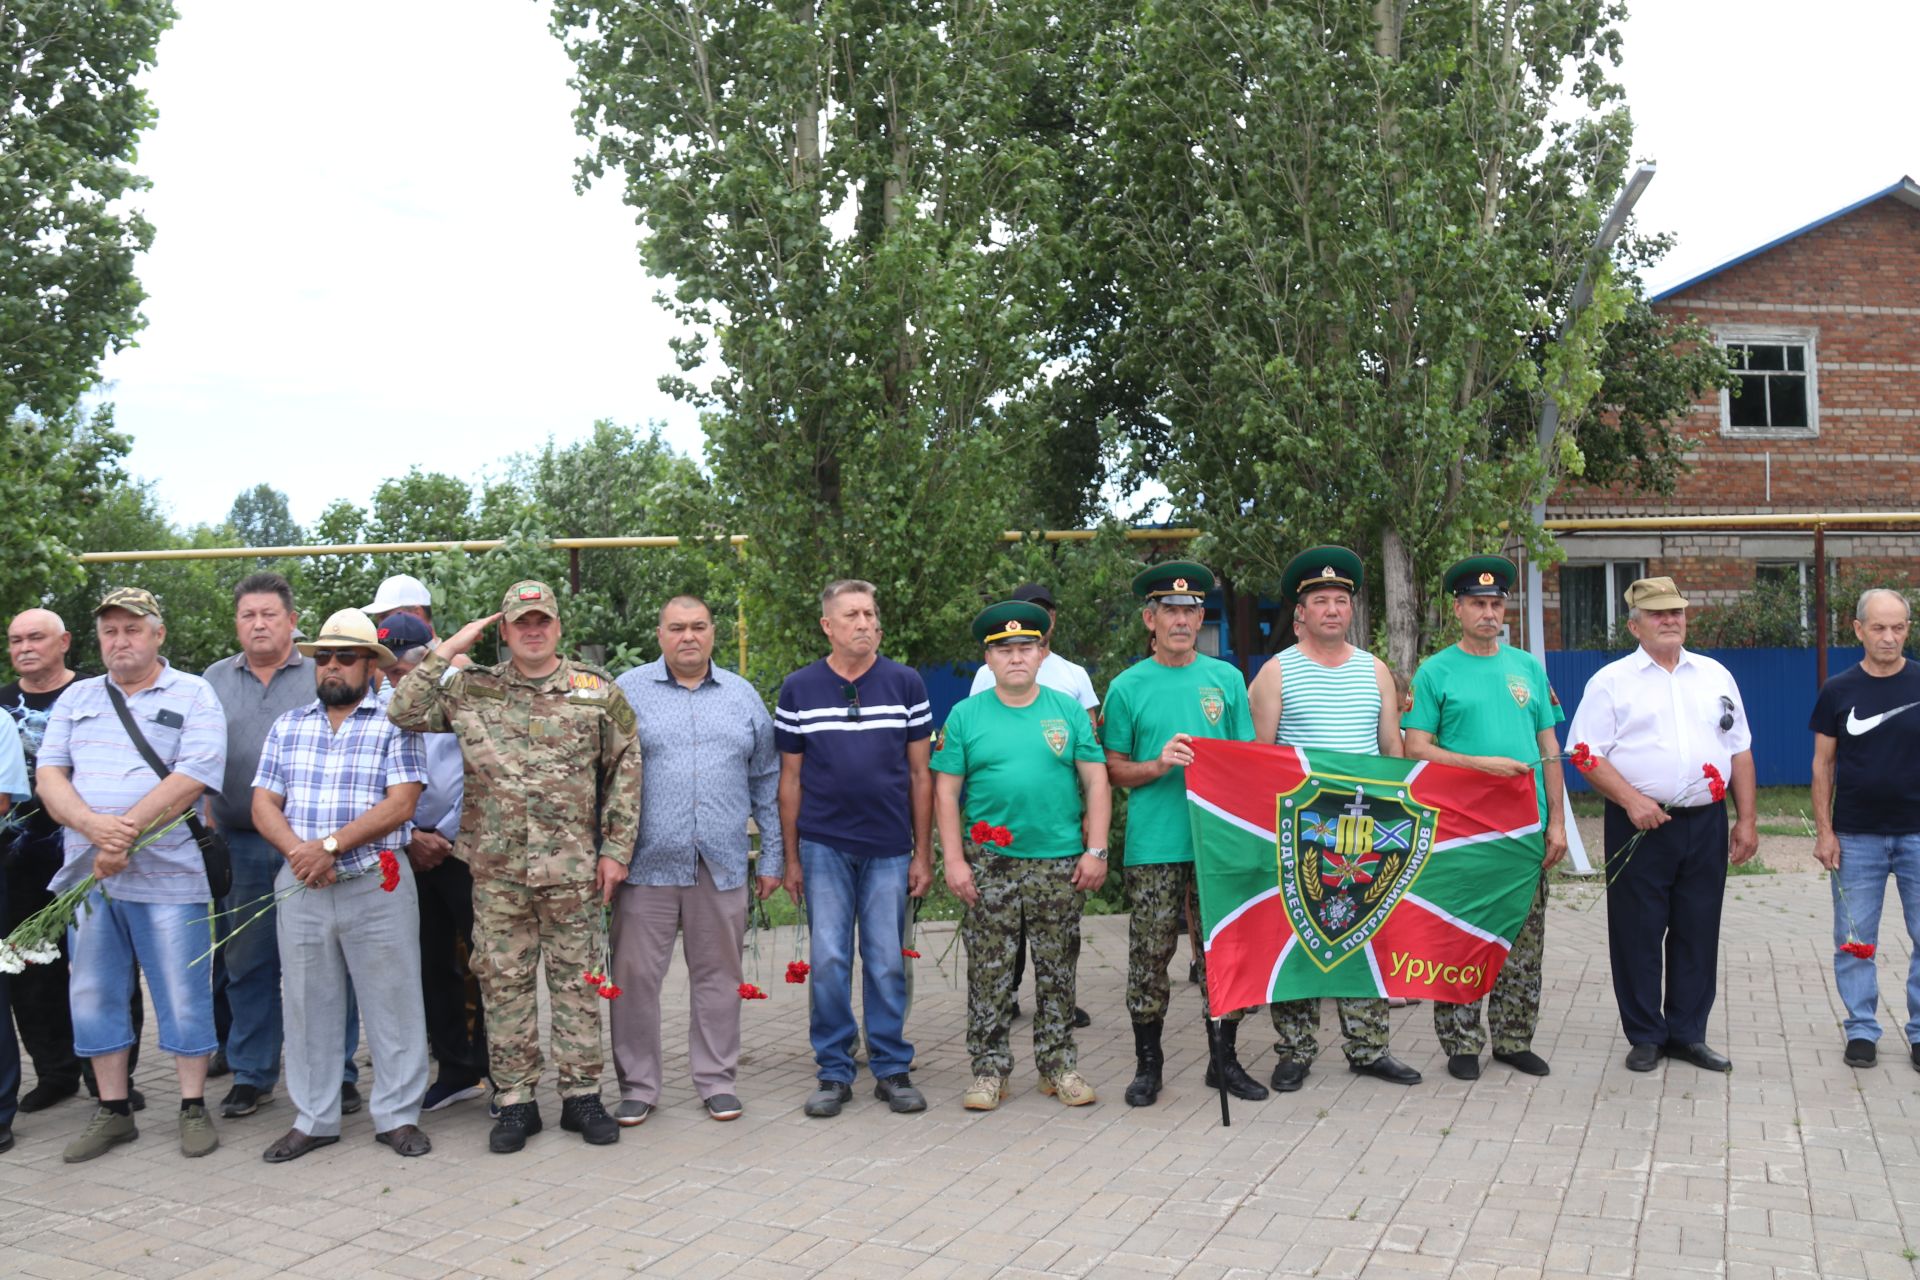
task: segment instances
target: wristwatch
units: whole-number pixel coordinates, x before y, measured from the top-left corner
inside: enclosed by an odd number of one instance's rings
[[[321,847],[325,852],[331,856],[338,855],[340,848],[339,843],[336,836],[330,835],[322,841]]]
[[[1084,850],[1084,856],[1092,856],[1097,858],[1102,861],[1107,861],[1107,850],[1103,847],[1095,847]]]

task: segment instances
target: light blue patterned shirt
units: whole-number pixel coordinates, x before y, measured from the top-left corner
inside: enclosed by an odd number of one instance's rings
[[[400,730],[385,715],[385,700],[371,689],[335,730],[325,705],[316,698],[305,706],[283,713],[268,730],[252,786],[283,796],[285,817],[294,834],[302,840],[320,839],[352,822],[383,802],[391,786],[427,782],[427,759],[422,735]],[[335,854],[336,875],[343,881],[378,869],[381,851],[399,851],[411,840],[412,823],[404,822],[393,831]]]
[[[163,781],[144,761],[117,716],[105,690],[106,675],[74,681],[56,703],[36,760],[37,769],[64,768],[81,800],[96,813],[122,815]],[[223,783],[227,738],[224,712],[213,689],[200,677],[177,671],[164,661],[154,685],[126,697],[127,707],[162,763],[216,791]],[[130,902],[202,904],[211,898],[202,856],[184,821],[133,854],[127,868],[108,883],[110,897]],[[55,895],[79,883],[91,871],[95,849],[81,832],[70,828],[64,832],[65,862],[48,887]]]
[[[639,828],[627,883],[639,885],[684,887],[696,884],[698,862],[704,859],[717,889],[735,889],[746,883],[751,849],[746,823],[751,815],[762,835],[758,875],[781,876],[785,865],[778,809],[779,757],[774,745],[772,721],[756,690],[742,677],[711,664],[707,678],[692,690],[681,685],[660,658],[623,674],[617,682],[635,712],[644,763]]]

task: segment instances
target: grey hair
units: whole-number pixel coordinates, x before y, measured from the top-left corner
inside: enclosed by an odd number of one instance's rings
[[[1642,610],[1636,606],[1628,608],[1627,619],[1629,622],[1638,621],[1642,615]]]
[[[823,615],[827,612],[833,600],[844,594],[855,593],[867,594],[874,599],[877,613],[878,589],[870,582],[857,579],[841,579],[830,582],[821,592],[820,603]]]
[[[431,652],[431,645],[421,644],[406,649],[395,654],[396,662],[417,665]]]
[[[1870,601],[1876,597],[1886,597],[1898,601],[1902,606],[1907,619],[1911,620],[1911,604],[1903,593],[1885,587],[1874,587],[1861,592],[1856,605],[1855,620],[1865,622]]]

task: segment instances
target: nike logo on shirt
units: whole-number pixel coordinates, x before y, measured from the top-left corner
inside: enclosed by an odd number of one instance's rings
[[[1920,702],[1906,704],[1865,718],[1858,717],[1857,709],[1850,709],[1846,722],[1846,728],[1849,734],[1857,736],[1867,733],[1878,727],[1883,722],[1916,706],[1920,706]]]

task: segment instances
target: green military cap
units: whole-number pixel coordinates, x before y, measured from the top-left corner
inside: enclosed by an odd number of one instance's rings
[[[1353,552],[1343,547],[1327,545],[1309,549],[1294,557],[1283,572],[1281,583],[1283,597],[1289,601],[1319,586],[1338,587],[1351,593],[1360,591],[1364,584],[1362,560]]]
[[[556,595],[546,584],[535,580],[524,580],[511,586],[504,596],[502,605],[503,621],[511,622],[530,612],[542,612],[558,620],[559,612]]]
[[[976,640],[988,646],[1024,642],[1037,643],[1044,639],[1050,623],[1046,609],[1035,603],[1017,600],[1008,600],[989,605],[978,614],[972,623],[972,634]]]
[[[1444,590],[1455,596],[1508,596],[1518,575],[1517,567],[1511,561],[1500,555],[1471,557],[1461,560],[1448,569],[1443,578]]]
[[[118,608],[135,614],[158,618],[162,617],[160,605],[152,593],[144,589],[135,587],[122,587],[109,590],[93,611],[96,616],[109,609]]]
[[[1215,577],[1207,567],[1196,562],[1172,561],[1147,567],[1133,579],[1132,588],[1135,594],[1147,602],[1177,605],[1201,605],[1215,585]]]

